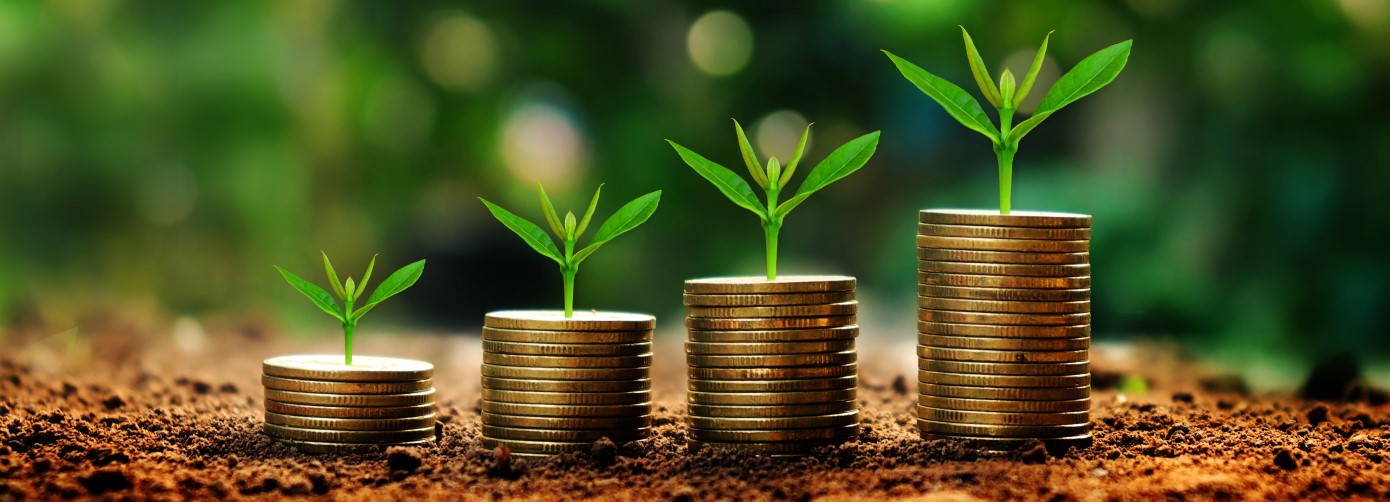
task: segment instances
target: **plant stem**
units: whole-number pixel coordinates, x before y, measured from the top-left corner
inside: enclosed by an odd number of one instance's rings
[[[765,233],[767,271],[766,278],[770,281],[776,280],[776,275],[778,239],[778,234],[782,223],[781,219],[776,217],[777,203],[780,188],[772,184],[767,190],[767,217],[762,221]]]
[[[577,271],[577,267],[563,267],[562,272],[564,287],[564,313],[566,318],[573,318],[573,293],[575,277]]]
[[[353,332],[355,328],[355,321],[350,320],[353,309],[353,300],[346,300],[344,306],[344,319],[350,319],[343,322],[345,349],[345,364],[350,366],[352,363],[352,352]]]
[[[1009,214],[1011,207],[1011,188],[1013,159],[1017,149],[1017,145],[1011,141],[1010,136],[1012,119],[1015,109],[1011,107],[999,109],[1001,126],[1000,131],[1000,141],[994,145],[998,159],[1000,202],[1000,214]]]

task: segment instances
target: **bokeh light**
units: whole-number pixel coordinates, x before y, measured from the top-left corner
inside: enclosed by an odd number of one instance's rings
[[[779,110],[766,115],[758,121],[754,129],[753,141],[761,161],[765,163],[768,157],[773,156],[777,157],[783,166],[787,165],[794,153],[798,142],[808,123],[804,117],[794,111],[786,110]],[[807,140],[807,151],[811,148],[812,137]]]
[[[425,69],[433,81],[448,89],[459,91],[477,91],[489,84],[496,70],[498,55],[498,44],[492,30],[481,20],[463,13],[450,13],[442,16],[429,25],[420,43],[420,56]]]
[[[523,102],[510,111],[503,125],[501,139],[501,155],[506,165],[518,182],[528,185],[538,182],[560,189],[568,186],[576,179],[587,162],[588,150],[585,139],[568,112],[551,103],[533,101]]]
[[[691,25],[687,39],[689,54],[695,66],[705,73],[716,76],[726,76],[734,74],[744,68],[752,56],[754,41],[753,33],[747,22],[737,14],[722,9],[704,14]]]

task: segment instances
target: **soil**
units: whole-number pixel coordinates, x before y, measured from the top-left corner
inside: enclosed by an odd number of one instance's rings
[[[1104,387],[1095,392],[1094,447],[1053,456],[1037,443],[1003,457],[985,455],[955,442],[919,440],[913,417],[915,396],[910,369],[887,348],[862,355],[863,434],[857,441],[822,449],[812,457],[788,462],[717,448],[689,455],[685,443],[679,333],[663,333],[656,373],[658,403],[653,437],[632,443],[597,442],[592,449],[537,462],[515,460],[480,445],[477,337],[399,337],[367,343],[358,353],[418,357],[436,362],[441,412],[436,445],[420,448],[391,447],[369,455],[305,456],[262,435],[258,360],[267,356],[333,348],[264,340],[263,334],[252,332],[215,337],[175,335],[169,342],[119,334],[84,341],[87,353],[104,355],[102,362],[75,357],[71,348],[21,350],[0,355],[0,501],[87,498],[142,499],[279,499],[295,496],[351,500],[466,498],[555,500],[585,497],[621,500],[813,500],[911,499],[920,500],[1021,499],[1386,499],[1390,494],[1390,409],[1382,400],[1320,404],[1291,397],[1243,395],[1239,383],[1212,379],[1207,383],[1149,375],[1150,392],[1132,396]],[[1098,359],[1097,384],[1121,380]]]

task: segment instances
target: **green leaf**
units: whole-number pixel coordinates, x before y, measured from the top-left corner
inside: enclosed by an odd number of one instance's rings
[[[590,244],[575,254],[572,263],[576,265],[599,248],[600,246],[616,237],[637,227],[649,219],[657,208],[662,192],[658,190],[642,196],[626,204],[604,222],[599,228]]]
[[[758,160],[754,151],[738,121],[734,119],[737,134],[740,145],[740,151],[747,167],[755,181],[760,187],[767,188],[770,182],[764,173],[764,168]]]
[[[875,152],[881,131],[875,131],[850,141],[839,147],[817,165],[808,175],[797,190],[796,195],[779,207],[775,216],[777,219],[783,217],[803,201],[811,194],[848,175],[863,167]]]
[[[769,160],[767,170],[768,168],[767,176],[769,180],[770,188],[776,189],[781,187],[780,181],[781,177],[781,165],[774,155]]]
[[[1039,124],[1053,113],[1053,111],[1045,111],[1040,113],[1036,113],[1013,128],[1010,132],[1008,140],[1009,143],[1016,146],[1022,138]]]
[[[1028,96],[1044,62],[1046,52],[1052,31],[1046,35],[1042,44],[1036,54],[1032,65],[1018,89],[1014,99],[1015,104],[1022,103]]]
[[[480,197],[479,199],[485,204],[494,217],[519,236],[536,251],[563,265],[563,260],[558,249],[551,238],[538,226]]]
[[[970,36],[965,28],[961,26],[967,57],[972,74],[987,100],[996,107],[1002,107],[1001,91],[990,81],[989,73]]]
[[[359,298],[363,293],[365,291],[374,268],[375,261],[378,255],[374,255],[370,261],[362,280],[357,287],[359,287],[353,299],[355,300]]]
[[[784,187],[788,184],[797,166],[803,155],[807,142],[810,128],[813,123],[808,123],[799,142],[795,152],[789,164],[785,167],[777,185]]]
[[[1130,53],[1132,40],[1127,40],[1101,50],[1086,58],[1061,77],[1049,90],[1038,107],[1036,113],[1053,112],[1103,87],[1113,81],[1125,66]]]
[[[338,296],[340,298],[346,299],[345,292],[330,261],[325,252],[321,251],[321,252],[327,275],[329,279],[331,287]]]
[[[563,237],[565,234],[557,213],[552,204],[542,185],[538,182],[538,191],[544,214],[547,221],[556,235]]]
[[[355,322],[378,304],[412,286],[422,275],[426,260],[422,259],[399,269],[383,280],[370,296],[366,304],[350,315],[350,321]]]
[[[344,320],[343,314],[339,312],[340,308],[335,299],[324,289],[303,279],[292,273],[276,265],[275,267],[289,284],[309,299],[323,311],[342,321]]]
[[[999,132],[976,100],[959,87],[929,73],[917,66],[885,50],[884,53],[890,58],[905,77],[944,108],[949,114],[963,125],[986,136],[995,142],[999,142]]]
[[[753,192],[747,182],[730,170],[699,155],[668,139],[668,141],[687,164],[703,177],[713,184],[728,198],[736,204],[762,217],[767,217],[767,210]]]
[[[603,185],[601,183],[593,196],[592,200],[578,226],[575,236],[576,239],[584,233],[596,209],[600,196],[601,190]]]

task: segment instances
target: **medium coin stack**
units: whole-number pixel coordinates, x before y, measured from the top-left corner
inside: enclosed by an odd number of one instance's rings
[[[799,276],[768,281],[761,278],[717,278],[686,281],[684,300],[688,310],[687,327],[689,446],[693,452],[707,446],[746,449],[777,456],[804,456],[817,446],[839,443],[854,438],[858,432],[856,321],[855,278],[842,276]]]
[[[1075,214],[952,210],[924,210],[919,213],[918,255],[919,259],[919,431],[924,438],[964,438],[983,448],[1001,451],[1011,449],[1031,438],[1043,440],[1051,450],[1090,445],[1090,284],[1089,245],[1092,216]]]
[[[382,445],[412,445],[428,443],[435,438],[434,389],[432,383],[433,366],[426,362],[391,358],[356,356],[349,366],[342,355],[295,355],[269,358],[263,361],[263,382],[265,397],[265,433],[273,438],[308,453],[340,453],[372,450]]]
[[[594,441],[605,438],[619,444],[645,437],[650,430],[652,405],[650,371],[655,318],[651,315],[602,312],[577,312],[569,319],[558,311],[503,311],[486,314],[483,331],[482,412],[484,444],[492,448],[504,443],[516,457],[539,458],[568,451],[588,450]]]

